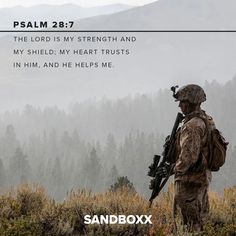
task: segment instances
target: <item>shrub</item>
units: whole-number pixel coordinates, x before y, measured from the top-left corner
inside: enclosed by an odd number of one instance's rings
[[[128,191],[124,187],[115,188],[115,190],[95,194],[82,190],[71,192],[63,202],[56,202],[48,197],[42,187],[38,186],[22,185],[15,190],[1,196],[0,199],[0,235],[9,236],[39,236],[43,236],[97,235],[143,235],[158,236],[173,235],[172,202],[173,204],[173,185],[170,186],[167,192],[161,194],[150,209],[147,200],[134,191]],[[216,193],[210,192],[210,198],[211,212],[209,221],[206,224],[204,230],[200,235],[204,236],[208,235],[217,236],[235,236],[236,228],[235,220],[236,212],[235,206],[236,192],[236,186],[226,189],[222,197]],[[88,214],[92,216],[97,215],[152,215],[152,225],[135,224],[131,225],[126,224],[122,225],[85,225],[83,217]],[[180,226],[180,220],[177,219],[178,230],[177,235],[182,236],[190,236],[191,234],[185,233]]]
[[[121,189],[125,189],[127,191],[136,192],[136,191],[132,182],[131,183],[127,176],[121,176],[123,177],[118,177],[116,182],[112,185],[111,184],[110,190],[112,191],[116,191]]]

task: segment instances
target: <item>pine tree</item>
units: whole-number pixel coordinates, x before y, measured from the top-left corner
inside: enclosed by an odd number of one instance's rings
[[[9,162],[10,158],[13,156],[16,149],[19,145],[19,141],[17,140],[15,130],[13,126],[14,125],[7,125],[5,132],[5,136],[3,137],[2,144],[2,148],[1,152],[3,157],[3,160],[6,161],[5,164],[6,162],[8,167],[10,163]]]
[[[1,158],[0,161],[0,187],[2,187],[6,186],[7,181],[6,176],[6,172]]]
[[[30,177],[30,171],[31,173],[29,162],[28,164],[27,156],[23,154],[23,152],[21,148],[20,147],[16,148],[16,149],[14,154],[10,161],[9,172],[12,185],[13,184],[17,184],[21,182],[27,182]]]
[[[63,196],[64,190],[63,175],[60,158],[58,157],[57,156],[55,160],[48,160],[47,168],[46,172],[47,188],[49,193],[53,198],[57,200],[61,200]]]
[[[113,167],[111,169],[109,175],[108,173],[107,186],[110,186],[115,183],[115,182],[119,176],[118,170],[117,169],[115,165],[113,165]]]
[[[123,177],[118,177],[116,182],[112,185],[111,184],[110,190],[113,191],[117,191],[124,188],[125,189],[128,191],[135,192],[136,192],[136,191],[133,184],[128,178],[127,176],[121,176]]]
[[[112,165],[116,162],[117,154],[117,147],[116,142],[114,136],[115,135],[110,134],[107,136],[107,140],[105,150],[105,162],[106,168],[110,169]]]
[[[83,171],[83,175],[85,180],[85,188],[95,191],[96,191],[99,189],[100,179],[101,166],[99,158],[98,159],[97,154],[95,148],[93,148],[90,153],[89,157],[86,161],[84,165]]]

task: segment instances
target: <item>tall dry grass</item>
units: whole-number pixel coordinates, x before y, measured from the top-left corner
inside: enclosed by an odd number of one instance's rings
[[[59,203],[50,198],[42,187],[35,185],[21,185],[21,186],[0,196],[0,235],[7,236],[38,236],[42,235],[49,236],[90,235],[151,235],[156,236],[173,235],[173,219],[172,215],[173,193],[173,186],[171,185],[167,192],[161,194],[154,203],[151,209],[149,208],[148,201],[135,192],[125,189],[121,189],[115,192],[107,191],[109,192],[95,194],[82,190],[74,191],[70,193],[64,201]],[[210,193],[210,199],[211,211],[209,221],[206,223],[204,231],[199,235],[230,236],[236,235],[236,186],[224,190],[223,196],[213,192]],[[88,214],[93,215],[152,215],[152,225],[137,224],[131,225],[120,225],[116,224],[112,225],[85,225],[83,217]],[[177,220],[178,230],[177,235],[192,235],[185,233],[181,226],[179,217]]]

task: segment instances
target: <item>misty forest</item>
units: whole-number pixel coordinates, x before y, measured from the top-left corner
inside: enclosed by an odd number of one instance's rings
[[[115,100],[110,100],[105,98],[100,100],[92,99],[86,102],[70,104],[67,112],[55,106],[42,108],[26,105],[23,110],[8,111],[1,114],[0,119],[0,187],[8,189],[21,183],[38,183],[46,188],[49,193],[57,200],[61,200],[73,189],[86,189],[95,192],[102,192],[108,189],[121,176],[127,176],[139,193],[147,197],[150,193],[148,187],[149,179],[147,175],[148,167],[152,161],[153,154],[161,154],[164,141],[171,129],[178,111],[178,103],[174,102],[170,89],[161,89],[153,94],[138,94],[134,96],[129,96]],[[236,111],[235,107],[236,99],[236,76],[230,81],[222,85],[215,81],[205,83],[203,87],[207,95],[207,100],[203,107],[214,119],[218,128],[230,143],[226,163],[219,172],[213,173],[212,189],[221,192],[225,187],[234,185],[236,177],[234,168],[236,164]]]

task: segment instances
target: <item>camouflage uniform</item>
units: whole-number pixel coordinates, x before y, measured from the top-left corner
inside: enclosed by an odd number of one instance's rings
[[[209,211],[208,192],[208,188],[211,177],[211,172],[207,167],[207,157],[209,151],[207,145],[207,128],[203,119],[207,120],[213,124],[214,124],[213,120],[204,111],[200,110],[198,111],[194,111],[186,115],[182,126],[177,133],[177,142],[176,147],[177,151],[175,169],[174,167],[175,179],[174,213],[176,213],[176,208],[179,207],[182,215],[183,224],[187,226],[188,231],[202,231],[203,223],[207,216]]]

